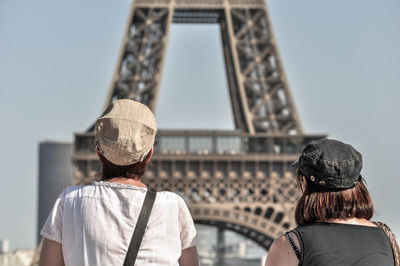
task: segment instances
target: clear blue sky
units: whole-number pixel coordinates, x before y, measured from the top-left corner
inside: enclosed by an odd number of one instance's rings
[[[34,248],[36,226],[38,142],[48,139],[61,140],[72,140],[74,132],[83,132],[101,112],[117,59],[130,4],[127,0],[113,1],[75,0],[63,1],[41,0],[32,1],[0,0],[0,100],[2,151],[0,155],[0,239],[10,239],[12,248]],[[363,153],[365,164],[363,172],[375,202],[377,214],[375,219],[387,222],[400,235],[400,209],[397,204],[399,180],[398,164],[400,120],[399,116],[400,82],[400,0],[307,1],[267,0],[283,62],[301,119],[306,133],[327,133],[332,137],[351,143]],[[173,26],[172,28],[158,106],[156,113],[160,128],[233,128],[217,26]]]

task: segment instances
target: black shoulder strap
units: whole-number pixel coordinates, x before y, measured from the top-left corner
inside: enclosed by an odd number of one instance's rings
[[[135,227],[127,253],[125,259],[123,266],[134,266],[135,262],[138,252],[148,221],[153,205],[156,196],[156,192],[152,191],[153,190],[148,189],[141,209],[137,223]]]
[[[285,234],[286,238],[290,244],[291,248],[292,248],[300,262],[300,252],[291,235],[290,236],[290,232],[286,232]]]

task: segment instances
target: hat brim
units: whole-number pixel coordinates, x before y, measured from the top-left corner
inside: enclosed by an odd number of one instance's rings
[[[290,166],[290,167],[294,169],[298,169],[299,167],[299,160],[297,160],[293,162]]]

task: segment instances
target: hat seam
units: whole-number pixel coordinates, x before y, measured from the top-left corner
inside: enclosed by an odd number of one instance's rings
[[[349,164],[353,165],[357,162],[353,159],[347,160],[336,161],[332,161],[324,159],[321,159],[319,160],[332,165],[339,164],[346,164],[350,165]]]
[[[313,159],[317,159],[319,161],[325,162],[331,164],[353,164],[353,165],[358,161],[354,159],[344,160],[333,161],[325,159],[319,158],[318,158],[315,156],[302,155],[303,157]]]
[[[153,125],[149,124],[151,123],[146,123],[139,121],[138,121],[134,119],[121,118],[116,116],[106,116],[108,117],[101,118],[100,117],[96,123],[97,124],[99,124],[100,121],[108,119],[122,120],[125,121],[133,122],[144,125],[152,129]],[[154,122],[154,126],[155,128],[156,126],[156,125]],[[157,131],[156,128],[153,130],[156,131]]]

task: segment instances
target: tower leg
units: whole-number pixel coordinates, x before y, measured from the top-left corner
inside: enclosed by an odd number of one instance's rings
[[[216,261],[216,265],[218,266],[222,266],[226,264],[224,264],[225,252],[225,231],[223,227],[222,226],[218,226],[217,229],[217,244]]]

